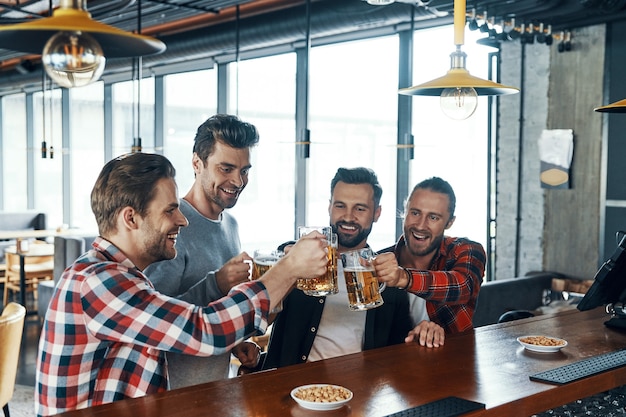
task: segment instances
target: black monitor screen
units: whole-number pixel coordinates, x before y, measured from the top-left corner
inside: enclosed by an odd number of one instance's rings
[[[621,231],[622,236],[621,241],[611,257],[603,264],[597,272],[594,278],[594,282],[577,306],[580,311],[589,310],[603,305],[619,303],[626,303],[626,235]]]

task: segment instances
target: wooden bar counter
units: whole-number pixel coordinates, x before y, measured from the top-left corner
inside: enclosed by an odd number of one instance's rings
[[[430,349],[414,344],[397,345],[312,363],[287,367],[172,391],[162,394],[127,400],[63,414],[67,416],[153,417],[160,416],[265,416],[269,417],[284,416],[383,416],[448,396],[456,396],[486,404],[486,409],[471,413],[466,416],[528,416],[603,391],[626,384],[626,366],[575,382],[559,385],[530,381],[530,375],[603,353],[626,348],[626,332],[608,328],[602,323],[609,318],[602,308],[585,312],[574,310],[478,328],[465,334],[449,337],[443,347]],[[353,391],[354,398],[340,409],[331,411],[310,411],[299,406],[290,396],[292,388],[311,383],[338,384]],[[569,345],[555,353],[536,353],[525,350],[515,339],[525,335],[546,335],[566,339]]]

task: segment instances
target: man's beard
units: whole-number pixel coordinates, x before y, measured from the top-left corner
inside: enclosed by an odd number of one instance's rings
[[[371,227],[367,229],[360,229],[359,226],[352,224],[343,222],[339,222],[334,225],[331,225],[333,232],[338,235],[338,244],[345,248],[353,248],[363,241],[367,239],[367,238],[371,232]],[[342,224],[354,226],[358,228],[359,232],[355,235],[347,235],[340,232],[338,226]]]
[[[443,239],[443,235],[438,235],[440,236],[435,237],[432,241],[425,249],[421,250],[413,249],[410,245],[406,245],[408,249],[412,256],[425,256],[430,254],[437,250],[440,246]]]
[[[164,239],[161,233],[160,233],[155,229],[153,229],[150,224],[151,231],[149,235],[144,242],[144,249],[147,254],[153,259],[153,262],[157,262],[162,260],[166,260],[173,259],[176,255],[176,247],[172,251],[167,247],[168,243],[166,238]]]
[[[231,196],[229,195],[225,198],[220,195],[222,191],[220,187],[217,187],[217,190],[213,189],[211,185],[204,183],[203,182],[202,186],[205,198],[209,201],[221,208],[222,210],[229,209],[235,206],[241,193],[245,187],[239,188],[237,193]]]
[[[236,204],[238,200],[238,197],[234,199],[234,201],[227,202],[223,200],[223,199],[216,195],[211,198],[211,200],[223,210],[233,208]]]

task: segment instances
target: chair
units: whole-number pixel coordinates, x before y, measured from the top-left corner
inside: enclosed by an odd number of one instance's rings
[[[17,372],[20,348],[26,312],[25,306],[15,303],[9,303],[2,312],[0,316],[0,404],[3,409],[5,417],[10,417],[9,408],[9,402],[13,395]]]
[[[4,287],[6,283],[6,265],[3,259],[2,262],[0,264],[0,284]],[[1,307],[1,302],[0,305]]]
[[[498,318],[498,323],[503,323],[516,320],[534,317],[535,315],[534,313],[527,310],[513,310],[504,313]]]
[[[40,281],[49,280],[53,280],[53,267],[54,269],[53,255],[42,255],[40,256],[29,256],[24,258],[25,280],[26,292],[32,293],[36,302],[37,297],[37,287]],[[9,247],[6,252],[6,280],[4,288],[4,302],[8,304],[9,298],[9,291],[16,292],[20,292],[20,256],[15,251],[15,247]]]

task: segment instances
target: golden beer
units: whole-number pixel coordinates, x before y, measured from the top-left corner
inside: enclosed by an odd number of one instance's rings
[[[255,257],[253,261],[252,278],[254,280],[258,279],[274,265],[278,262],[279,258],[278,256],[264,256],[259,258]]]
[[[325,274],[319,277],[307,279],[303,279],[301,278],[297,280],[297,288],[306,294],[312,296],[324,296],[338,293],[337,272],[337,248],[332,246],[328,246],[328,252],[327,269]]]
[[[273,251],[259,249],[261,250],[255,250],[252,264],[251,279],[256,280],[258,279],[277,263],[284,254],[280,251],[271,250]],[[282,311],[282,301],[269,313],[276,314]]]
[[[379,290],[379,284],[373,269],[359,268],[346,268],[343,272],[345,278],[350,310],[363,310],[380,306],[384,303]]]

